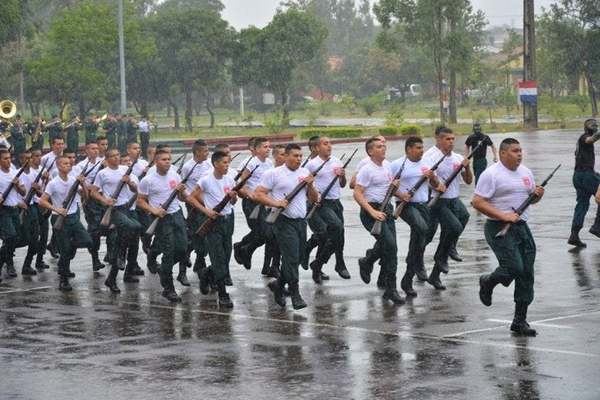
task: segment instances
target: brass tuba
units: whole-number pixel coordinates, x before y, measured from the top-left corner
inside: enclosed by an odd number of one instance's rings
[[[6,121],[7,125],[7,130],[4,134],[0,134],[6,139],[10,137],[11,133],[10,129],[12,125],[9,120],[10,119],[15,116],[17,111],[17,107],[15,103],[9,100],[2,100],[0,103],[0,119]]]

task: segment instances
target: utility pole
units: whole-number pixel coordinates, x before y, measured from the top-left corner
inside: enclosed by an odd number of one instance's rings
[[[118,17],[119,49],[120,71],[120,110],[121,114],[126,114],[127,110],[126,88],[125,65],[124,38],[123,11],[123,0],[118,0]]]
[[[524,0],[524,60],[523,81],[536,82],[536,59],[535,54],[536,50],[535,41],[535,15],[534,0]],[[534,129],[538,127],[537,94],[536,92],[535,101],[523,103],[523,112],[524,128],[529,129]],[[537,88],[537,84],[534,86]]]
[[[239,88],[240,107],[240,112],[241,118],[245,118],[244,92],[243,86]]]

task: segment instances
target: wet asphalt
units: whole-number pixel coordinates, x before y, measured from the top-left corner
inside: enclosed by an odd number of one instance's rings
[[[544,200],[532,209],[530,225],[537,243],[535,297],[528,319],[540,334],[534,338],[513,337],[507,329],[513,314],[512,287],[495,289],[492,308],[483,307],[478,298],[478,275],[491,271],[497,263],[483,236],[484,218],[469,207],[471,219],[457,246],[465,261],[450,264],[450,273],[442,278],[449,288],[441,293],[426,284],[414,284],[419,296],[399,308],[383,302],[374,282],[366,286],[359,278],[357,261],[374,242],[359,222],[358,209],[348,189],[343,190],[346,224],[346,262],[353,279],[343,281],[333,270],[333,263],[323,268],[332,279],[317,287],[308,272],[301,270],[301,292],[309,305],[305,310],[280,309],[274,302],[260,273],[262,250],[255,254],[251,271],[231,263],[234,287],[229,291],[236,307],[230,311],[217,308],[216,295],[201,296],[193,272],[187,272],[193,286],[187,289],[175,282],[184,303],[173,306],[161,297],[158,277],[147,273],[138,285],[119,283],[123,293],[112,296],[103,285],[106,273],[92,274],[90,255],[81,249],[73,263],[75,291],[66,295],[57,290],[56,261],[47,255],[51,269],[32,278],[4,279],[0,286],[0,399],[293,399],[600,399],[600,240],[584,231],[582,236],[589,248],[573,253],[566,244],[576,195],[571,183],[576,132],[553,132],[512,134],[523,143],[525,161],[540,182],[559,162],[564,165],[548,186]],[[398,222],[399,270],[403,273],[409,233],[405,224]],[[390,159],[403,155],[403,142],[389,142],[388,153]],[[235,240],[248,232],[238,205]],[[437,239],[427,248],[426,261],[430,269]],[[355,145],[338,145],[334,154],[352,151]],[[471,201],[472,186],[462,189],[464,203]],[[25,252],[19,249],[14,260],[19,270]],[[597,206],[592,203],[586,225],[590,226]],[[145,266],[145,256],[140,255],[140,265]],[[491,135],[498,143],[504,136]],[[456,139],[462,150],[464,138]]]

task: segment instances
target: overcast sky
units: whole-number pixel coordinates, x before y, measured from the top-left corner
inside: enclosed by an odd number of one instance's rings
[[[244,28],[251,25],[262,27],[270,21],[281,0],[222,0],[226,7],[223,14],[225,19],[229,21],[236,29]],[[478,9],[482,9],[486,14],[490,25],[501,25],[505,24],[517,27],[521,25],[523,2],[522,0],[472,0],[474,7]],[[536,8],[539,11],[542,7],[546,7],[557,0],[535,0]]]

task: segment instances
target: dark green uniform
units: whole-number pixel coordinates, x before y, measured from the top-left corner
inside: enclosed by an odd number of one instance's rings
[[[127,120],[126,129],[126,144],[134,142],[137,142],[137,127],[133,120],[129,119]]]
[[[66,140],[67,148],[73,150],[77,155],[79,152],[79,131],[78,133],[79,128],[77,124],[75,123],[66,129]]]
[[[15,123],[11,129],[11,135],[9,139],[9,143],[13,146],[13,154],[15,162],[14,161],[15,165],[20,166],[19,155],[26,150],[26,145],[25,128],[23,124],[19,122],[15,122]]]
[[[49,144],[51,144],[53,139],[56,137],[58,137],[62,136],[62,130],[60,122],[53,123],[53,125],[51,121],[49,124],[48,130]]]
[[[126,152],[127,144],[127,128],[128,122],[126,119],[122,119],[119,121],[117,121],[117,128],[118,148],[120,153],[123,154]]]
[[[321,205],[309,221],[309,225],[311,229],[316,235],[320,244],[317,253],[315,262],[321,266],[327,263],[334,252],[338,258],[343,257],[343,250],[345,241],[344,236],[344,227],[343,206],[339,200],[330,200],[326,199],[321,201]],[[336,261],[336,267],[340,261]]]
[[[104,128],[106,132],[106,136],[108,141],[108,149],[118,148],[117,147],[117,122],[112,120],[109,120],[104,123]]]
[[[155,241],[158,245],[160,253],[162,253],[161,270],[161,282],[165,277],[170,280],[172,286],[172,269],[175,264],[184,260],[187,254],[187,229],[183,214],[180,210],[172,214],[168,214],[160,220],[155,233]]]
[[[22,241],[22,235],[23,231],[19,219],[19,209],[15,206],[0,206],[0,238],[3,242],[0,248],[0,265],[6,264],[10,266],[9,268],[14,268],[13,263],[13,255],[15,250],[18,246],[20,241]]]
[[[210,269],[216,282],[222,282],[229,274],[229,266],[232,250],[232,238],[234,230],[234,214],[233,212],[228,215],[218,217],[214,226],[206,235],[206,240],[209,244],[208,251],[211,263]]]
[[[600,175],[594,170],[595,162],[594,144],[589,144],[584,141],[593,136],[593,132],[587,132],[579,137],[576,151],[575,168],[572,180],[574,186],[576,190],[576,204],[572,221],[572,230],[578,233],[583,228],[585,216],[589,209],[590,203],[590,199],[596,192],[600,183]],[[600,231],[600,206],[596,212],[596,218],[592,230]]]
[[[97,137],[98,124],[94,121],[87,119],[84,125],[85,135],[85,143],[87,144],[91,142],[95,142]]]
[[[481,141],[482,144],[473,155],[473,170],[475,178],[475,183],[477,183],[482,172],[486,169],[487,165],[487,161],[486,157],[487,151],[487,147],[493,145],[491,138],[479,131],[474,133],[468,137],[465,143],[469,148],[473,149],[478,146]]]
[[[368,273],[372,273],[372,264],[378,259],[380,259],[381,268],[386,277],[386,284],[390,287],[396,288],[397,260],[397,254],[398,250],[396,236],[396,228],[394,219],[392,206],[389,204],[385,211],[387,218],[382,224],[381,235],[375,236],[376,242],[374,247],[368,251],[365,257],[361,259],[366,261],[369,266]],[[361,208],[360,213],[360,220],[365,229],[370,232],[373,227],[375,220],[365,210]],[[369,203],[374,209],[379,210],[382,205],[379,203]]]
[[[420,279],[426,278],[424,262],[424,253],[426,246],[427,233],[429,229],[430,217],[429,209],[425,203],[409,203],[404,208],[400,216],[404,222],[408,224],[410,228],[410,237],[408,253],[406,259],[407,268],[401,283],[403,289],[405,289],[407,284],[412,281],[415,274],[419,274]]]
[[[89,248],[92,244],[92,239],[80,221],[79,212],[66,216],[63,228],[59,230],[55,229],[53,235],[55,238],[60,254],[58,262],[58,272],[61,277],[68,277],[70,273],[70,261],[74,258],[78,248]],[[58,216],[52,214],[51,222],[54,224]]]
[[[439,265],[447,265],[449,250],[454,248],[469,219],[469,214],[465,206],[459,198],[448,199],[440,198],[432,208],[430,212],[430,225],[427,237],[426,244],[431,242],[437,229],[438,224],[441,225],[441,232],[438,247],[434,256],[434,261]]]
[[[305,219],[302,218],[292,219],[281,214],[273,225],[273,231],[277,241],[281,254],[281,277],[284,283],[297,284],[299,277],[298,267],[300,264],[306,242],[306,229],[307,225]]]

